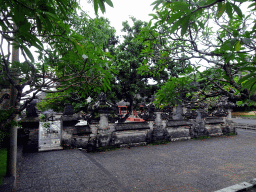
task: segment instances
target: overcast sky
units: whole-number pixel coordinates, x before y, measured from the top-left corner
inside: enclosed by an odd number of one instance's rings
[[[101,13],[100,8],[98,12],[100,13],[99,16],[102,16],[107,18],[111,21],[110,25],[116,29],[116,35],[120,36],[121,35],[125,33],[121,33],[122,26],[122,22],[126,21],[127,20],[131,25],[132,21],[128,17],[133,16],[138,20],[149,22],[152,17],[147,14],[149,14],[154,12],[153,10],[152,12],[153,6],[149,6],[156,0],[112,0],[114,7],[114,8],[111,7],[106,4],[106,13],[104,14]],[[80,4],[83,10],[87,12],[93,18],[95,18],[95,14],[93,6],[93,4],[89,4],[88,5],[87,0],[80,0]]]

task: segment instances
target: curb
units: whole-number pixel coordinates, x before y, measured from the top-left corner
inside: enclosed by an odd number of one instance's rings
[[[253,188],[254,188],[256,192],[256,178],[253,179],[248,182],[243,182],[229,187],[221,189],[222,190],[213,191],[216,192],[240,192],[247,191]]]

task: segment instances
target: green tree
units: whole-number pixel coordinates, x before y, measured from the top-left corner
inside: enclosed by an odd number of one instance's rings
[[[111,56],[109,52],[110,46],[112,46],[118,42],[118,39],[115,35],[115,29],[111,27],[108,19],[102,17],[100,18],[91,19],[88,15],[83,12],[82,11],[79,15],[75,13],[72,16],[69,22],[72,27],[76,32],[76,34],[83,36],[83,39],[79,43],[80,45],[85,47],[88,51],[91,51],[90,55],[94,55],[94,58],[91,59],[91,63],[87,65],[87,69],[88,73],[86,79],[87,82],[77,82],[77,78],[70,82],[71,85],[77,84],[80,86],[85,86],[85,89],[75,90],[70,91],[57,88],[57,89],[63,91],[56,93],[56,91],[47,94],[46,98],[37,105],[40,110],[53,109],[56,111],[63,111],[64,107],[64,103],[71,103],[75,107],[75,111],[84,110],[88,104],[86,101],[87,96],[93,97],[98,96],[101,89],[105,91],[109,88],[108,86],[110,77],[112,72],[111,60]],[[63,64],[64,68],[68,66],[74,70],[76,66],[72,63],[67,61]],[[62,55],[69,51],[66,50],[67,45],[64,43],[62,52],[63,51]],[[99,63],[99,65],[92,68],[91,67],[95,61]],[[91,76],[90,73],[93,73],[94,78],[87,78]],[[76,65],[81,67],[83,63]],[[73,59],[69,60],[73,62]],[[67,73],[67,70],[64,71]]]
[[[238,101],[249,100],[256,101],[255,93],[256,89],[255,63],[256,59],[255,54],[256,43],[255,34],[256,30],[255,15],[255,8],[256,4],[254,1],[238,0],[232,2],[227,0],[189,1],[177,1],[173,2],[164,0],[158,0],[153,3],[156,13],[151,15],[155,21],[154,25],[150,28],[159,31],[155,35],[150,34],[150,40],[144,42],[145,47],[144,54],[150,54],[154,53],[157,44],[160,54],[152,54],[155,58],[174,63],[176,67],[181,67],[181,62],[186,62],[189,66],[193,66],[194,70],[183,72],[175,78],[171,78],[158,94],[158,102],[163,101],[169,101],[174,104],[178,86],[181,86],[179,82],[186,79],[184,87],[194,89],[191,82],[197,80],[200,84],[200,89],[194,92],[199,95],[201,100],[222,95],[226,95],[233,101]],[[202,66],[207,68],[203,72],[198,70],[196,66]],[[240,11],[242,6],[248,7],[247,12]],[[192,78],[195,73],[197,78]],[[165,69],[169,68],[163,65]]]
[[[157,87],[148,85],[148,79],[154,76],[148,72],[143,74],[139,74],[139,69],[143,64],[145,57],[140,54],[143,49],[144,49],[143,44],[140,40],[137,39],[142,29],[149,24],[138,19],[137,21],[134,17],[130,17],[133,23],[131,27],[127,21],[123,22],[123,27],[122,31],[127,33],[123,37],[123,42],[118,45],[113,52],[113,61],[115,66],[118,73],[112,81],[111,86],[111,93],[108,94],[109,98],[115,101],[123,100],[130,103],[130,112],[133,106],[136,107],[135,104],[137,105],[141,102],[143,97],[152,95]],[[159,77],[155,77],[155,79],[160,81]],[[142,98],[138,97],[139,94]]]
[[[14,109],[9,115],[6,120],[0,122],[0,127],[5,126],[13,120],[15,116],[21,112],[35,97],[39,92],[53,87],[57,87],[57,92],[66,91],[67,93],[77,91],[83,89],[84,96],[92,89],[93,82],[97,81],[100,88],[107,87],[107,79],[110,74],[109,72],[101,68],[108,61],[104,57],[107,55],[101,50],[94,49],[94,42],[89,41],[82,45],[84,37],[80,35],[70,26],[69,22],[72,17],[79,7],[77,1],[73,0],[55,0],[57,1],[48,0],[44,1],[40,0],[31,1],[19,0],[3,0],[0,5],[1,9],[0,31],[1,35],[1,45],[0,54],[1,58],[0,73],[0,80],[1,90],[3,89],[3,85],[8,86],[12,85],[16,91]],[[11,61],[11,45],[20,50],[25,62]],[[104,2],[113,7],[111,0],[104,1],[102,0],[93,1],[96,14],[99,8],[105,13],[105,9]],[[35,48],[39,55],[38,61],[35,60],[31,52],[31,48]],[[32,96],[27,97],[22,105],[17,105],[21,101],[21,97],[26,96],[32,92]],[[22,92],[25,86],[29,86],[30,90],[26,92]]]

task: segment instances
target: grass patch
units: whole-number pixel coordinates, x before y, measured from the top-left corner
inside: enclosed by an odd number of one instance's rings
[[[7,158],[7,149],[5,148],[1,149],[0,150],[0,186],[2,183],[2,179],[5,175],[6,174]]]
[[[199,137],[193,138],[193,140],[199,140],[210,139],[212,137],[208,136],[201,136]]]
[[[164,140],[162,141],[156,141],[152,143],[148,144],[149,145],[158,145],[170,143],[172,141],[168,141]]]
[[[95,149],[96,150],[89,152],[92,153],[103,152],[116,150],[121,149],[115,146],[102,146],[104,147],[99,147]]]
[[[232,133],[225,134],[225,136],[232,136],[237,135],[235,133],[231,132]]]

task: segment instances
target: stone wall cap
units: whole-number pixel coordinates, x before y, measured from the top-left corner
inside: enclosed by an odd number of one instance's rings
[[[190,121],[188,120],[168,120],[167,125],[166,123],[167,127],[180,126],[186,125],[190,125],[194,124]]]

